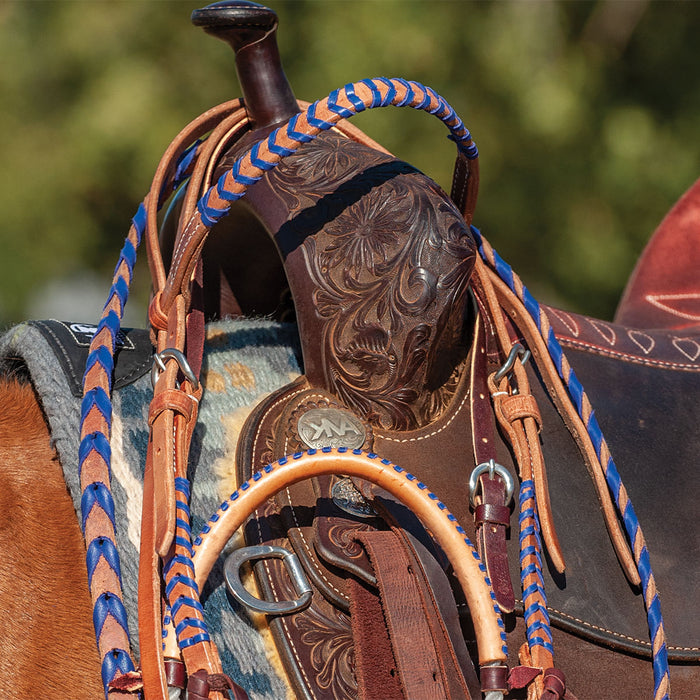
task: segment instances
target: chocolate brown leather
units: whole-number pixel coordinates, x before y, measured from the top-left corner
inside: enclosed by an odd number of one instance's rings
[[[575,440],[568,434],[538,375],[530,373],[530,383],[537,402],[525,396],[514,398],[504,410],[511,421],[533,416],[533,425],[542,426],[537,442],[542,442],[555,523],[569,567],[565,575],[553,568],[546,573],[552,622],[589,639],[597,639],[631,653],[649,653],[643,607],[638,597],[629,589],[612,552],[598,510],[595,495],[582,495],[582,489],[590,493],[585,467],[573,468],[581,462]],[[424,477],[464,524],[470,521],[466,480],[473,465],[472,406],[459,404],[467,391],[458,387],[468,377],[469,357],[461,350],[462,361],[443,384],[444,397],[435,392],[431,405],[443,408],[427,425],[391,430],[375,417],[357,410],[362,400],[345,406],[371,424],[367,434],[373,449]],[[639,389],[633,374],[637,365],[646,368],[656,391],[671,397],[663,370],[678,371],[679,393],[686,379],[694,385],[699,366],[691,355],[695,336],[674,339],[667,333],[643,331],[643,335],[605,323],[554,310],[551,315],[552,325],[565,346],[579,350],[570,354],[576,371],[583,367],[583,383],[594,397],[598,416],[602,410],[614,420],[623,407],[607,410],[610,379],[591,382],[585,367],[589,357],[593,373],[601,356],[613,369],[620,358],[631,370],[620,397],[629,400]],[[367,576],[346,551],[346,563],[328,556],[327,531],[338,523],[334,520],[327,521],[329,484],[313,488],[293,506],[300,492],[277,504],[283,520],[297,511],[308,514],[308,524],[286,531],[291,541],[300,552],[311,552],[306,561],[311,577],[321,581],[320,588],[325,595],[323,620],[329,635],[337,633],[337,614],[331,614],[327,606],[332,602],[345,611],[349,603],[340,583],[345,576]],[[298,398],[284,420],[274,418],[264,407],[250,421],[259,425],[254,449],[245,434],[239,446],[240,463],[250,462],[252,471],[276,456],[305,447],[295,434],[289,417],[304,409],[304,397],[316,395],[314,404],[342,405],[334,386],[317,389],[308,374],[290,390]],[[670,656],[677,659],[697,654],[690,630],[682,630],[689,621],[665,612],[670,636]],[[616,458],[621,464],[647,462],[646,453],[634,439],[616,446]],[[304,211],[301,194],[289,195],[284,170],[280,170],[278,183],[289,202],[300,202],[293,211]],[[509,448],[499,440],[495,451],[499,461],[515,473]],[[309,309],[322,292],[307,289],[311,282],[305,281],[302,309]],[[278,636],[299,643],[292,624],[278,624]],[[315,341],[308,353],[318,353],[318,320],[306,337]],[[310,235],[296,233],[296,241],[305,246],[320,225],[312,223]],[[509,546],[510,572],[517,572],[517,547]],[[676,421],[680,410],[668,406],[664,417],[670,426]],[[591,564],[600,558],[602,562],[593,564],[598,595],[590,596]],[[644,477],[628,474],[625,478],[641,485],[652,480],[650,474]],[[645,522],[647,530],[659,495],[654,493]],[[687,483],[678,489],[673,487],[674,498],[683,503],[682,489],[688,489]],[[565,612],[573,596],[580,615]],[[286,399],[280,393],[264,404],[268,407]],[[640,407],[653,405],[650,397],[632,402]],[[463,331],[461,348],[465,348],[473,331]],[[347,522],[342,527],[353,527],[353,520],[336,513],[337,518]],[[323,505],[314,510],[314,497],[323,494]],[[505,521],[505,511],[498,511],[498,525]],[[495,514],[493,510],[480,509],[479,516]],[[313,209],[303,216],[313,222]],[[302,225],[282,224],[295,230]],[[461,317],[466,320],[470,315],[464,310]],[[316,381],[325,375],[317,370]],[[290,245],[288,260],[295,251]],[[690,411],[689,422],[697,420]],[[284,528],[278,532],[283,543]],[[275,575],[272,566],[265,573]],[[312,271],[314,263],[305,261]],[[293,170],[290,182],[296,182]],[[677,432],[665,431],[669,437]],[[243,469],[241,479],[249,473]]]

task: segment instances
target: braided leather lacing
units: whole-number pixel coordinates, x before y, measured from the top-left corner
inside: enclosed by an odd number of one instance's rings
[[[111,454],[109,441],[112,411],[111,396],[115,346],[132,279],[137,250],[146,227],[146,200],[140,206],[134,218],[118,261],[108,299],[91,344],[83,380],[84,393],[81,408],[81,440],[79,450],[79,469],[82,493],[81,503],[82,527],[87,550],[88,581],[93,600],[93,619],[102,668],[102,680],[107,696],[109,685],[117,676],[135,670],[131,657],[126,611],[124,607],[119,557],[115,542],[114,504],[111,492]],[[168,179],[160,198],[162,203],[190,173],[201,141],[197,140],[184,151],[179,158],[172,178]],[[98,589],[93,583],[93,574],[99,566],[103,572],[107,569],[111,572],[110,581]],[[100,424],[92,431],[86,433],[85,426],[89,416],[94,421],[98,415]],[[82,477],[91,467],[90,480]]]
[[[434,506],[459,534],[476,562],[485,584],[488,589],[491,602],[498,626],[500,630],[501,651],[506,658],[508,651],[505,628],[487,570],[476,548],[454,516],[436,494],[429,490],[429,487],[414,475],[393,462],[374,453],[360,449],[323,447],[317,450],[311,449],[294,453],[281,458],[273,463],[269,463],[243,483],[224,501],[193,542],[195,551],[201,548],[214,528],[216,522],[225,517],[226,512],[251,486],[260,481],[280,467],[295,462],[301,462],[309,457],[353,455],[368,461],[376,461],[389,468],[408,482],[414,488],[425,493]]]

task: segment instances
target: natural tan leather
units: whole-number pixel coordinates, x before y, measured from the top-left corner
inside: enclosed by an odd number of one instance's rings
[[[235,112],[242,120],[245,116],[245,112],[242,107],[242,100],[236,99],[212,108],[201,115],[182,130],[165,151],[158,165],[146,202],[147,223],[145,233],[145,240],[147,247],[147,254],[154,290],[158,294],[165,284],[166,272],[158,236],[158,200],[166,182],[172,174],[176,166],[177,156],[192,143],[211,130],[227,115]]]
[[[538,368],[543,375],[548,391],[569,431],[575,439],[596,489],[602,512],[612,543],[621,565],[629,581],[634,585],[639,585],[639,575],[625,535],[620,526],[600,462],[583,423],[569,399],[566,390],[550,357],[539,330],[510,289],[493,273],[487,270],[483,263],[477,263],[480,278],[488,280],[496,295],[498,302],[527,339],[528,346],[536,360]],[[584,407],[587,416],[593,411],[589,404]],[[565,357],[563,358],[565,372],[570,369]],[[546,334],[548,329],[544,327],[541,333]]]
[[[138,588],[138,607],[140,651],[145,700],[168,700],[167,683],[163,661],[161,630],[161,592],[159,559],[157,553],[155,525],[155,495],[154,472],[152,456],[153,442],[151,438],[149,442],[144,477]]]
[[[511,389],[509,376],[504,377],[498,387],[491,378],[489,382],[495,412],[499,422],[508,435],[521,472],[521,479],[533,479],[535,483],[537,504],[543,538],[554,567],[561,573],[565,568],[564,558],[554,525],[548,488],[544,460],[539,439],[539,410],[531,394],[527,374],[521,362],[516,361],[513,367],[513,385],[517,390],[517,394]],[[489,309],[489,317],[492,321],[504,356],[508,356],[512,343],[509,332],[485,266],[481,261],[477,260],[475,271],[480,283],[479,288]],[[515,420],[508,420],[508,412]]]

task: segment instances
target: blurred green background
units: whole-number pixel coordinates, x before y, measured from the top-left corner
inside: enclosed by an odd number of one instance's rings
[[[441,2],[269,0],[280,16],[279,42],[286,70],[298,97],[312,100],[347,82],[382,75],[411,78],[429,84],[449,100],[472,131],[481,153],[481,192],[475,222],[541,300],[610,319],[626,279],[651,232],[675,200],[700,174],[700,72],[699,68],[700,2]],[[184,1],[0,2],[0,327],[25,317],[57,315],[85,321],[97,319],[129,220],[146,191],[161,153],[181,127],[205,109],[239,94],[230,48],[189,25],[190,11],[204,3]],[[386,147],[449,187],[454,152],[441,124],[422,113],[392,109],[363,115],[355,122]],[[130,320],[133,325],[143,323],[148,273],[142,266]]]

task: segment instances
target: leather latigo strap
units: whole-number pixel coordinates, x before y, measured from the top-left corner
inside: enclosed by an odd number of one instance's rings
[[[399,683],[406,698],[420,691],[422,697],[471,698],[462,669],[437,601],[442,597],[451,597],[450,585],[434,591],[426,577],[421,561],[414,555],[403,531],[370,531],[357,534],[357,539],[371,559],[380,594],[379,598],[367,593],[365,587],[358,583],[352,586],[351,618],[355,643],[355,667],[358,680],[358,696],[369,700],[396,696],[394,684]],[[479,690],[464,642],[459,638],[462,661],[471,672],[473,689]],[[388,639],[390,646],[388,653],[379,654],[373,638]],[[373,601],[380,601],[379,607]]]
[[[474,509],[477,542],[480,554],[488,572],[499,607],[505,613],[513,612],[515,605],[515,597],[511,581],[507,549],[507,536],[510,526],[512,491],[508,494],[504,474],[498,475],[492,472],[497,461],[496,441],[490,392],[488,386],[488,368],[487,335],[483,315],[478,316],[470,367],[471,434],[473,438],[474,461],[477,466],[474,473],[482,472],[478,478],[478,493],[469,493],[470,501]]]

